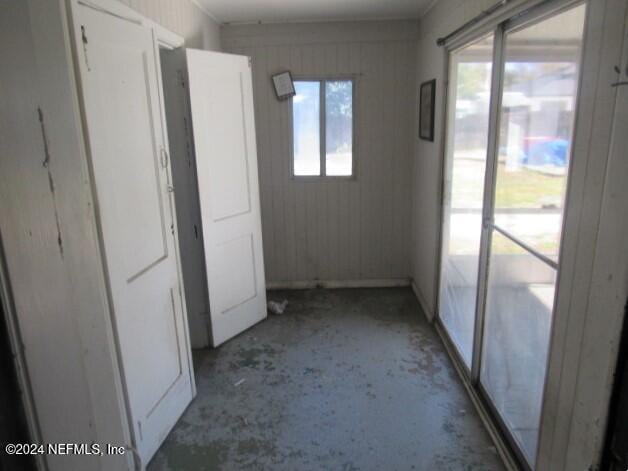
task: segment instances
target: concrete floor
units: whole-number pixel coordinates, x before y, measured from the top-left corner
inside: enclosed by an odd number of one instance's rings
[[[217,349],[196,351],[194,355],[198,394],[148,467],[148,471],[167,470],[261,469],[286,470],[499,470],[504,469],[490,439],[465,392],[434,328],[427,323],[411,290],[404,289],[370,289],[279,291],[269,292],[269,299],[289,299],[289,306],[283,315],[271,317]]]

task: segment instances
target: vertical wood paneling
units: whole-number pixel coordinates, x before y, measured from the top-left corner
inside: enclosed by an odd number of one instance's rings
[[[294,251],[296,271],[292,278],[297,280],[306,279],[307,273],[307,260],[303,257],[307,243],[306,214],[304,210],[306,201],[304,193],[301,189],[296,188],[296,184],[294,180],[290,180],[290,185],[293,195],[293,201],[295,244]],[[299,47],[291,46],[291,70],[303,70],[303,66],[302,49]],[[288,159],[291,154],[293,141],[289,140],[287,148],[287,153]],[[289,168],[287,173],[290,174]]]
[[[282,158],[281,162],[284,224],[284,229],[283,233],[285,242],[285,249],[282,255],[285,259],[284,268],[282,275],[283,278],[291,278],[295,276],[296,268],[295,217],[294,194],[294,189],[290,182],[290,172],[289,161],[286,162],[285,157],[290,154],[290,149],[291,143],[289,131],[291,124],[291,119],[289,107],[280,107],[281,115],[280,123],[281,135],[281,149],[280,153]],[[282,69],[291,69],[292,51],[290,45],[285,45],[280,48],[279,55],[280,65]]]
[[[113,327],[106,297],[88,165],[86,160],[67,24],[68,20],[64,2],[30,0],[0,3],[0,59],[0,203],[2,276],[3,320],[10,327],[12,353],[15,357],[21,392],[32,441],[46,443],[111,443],[126,445],[131,443],[116,352],[112,339]],[[38,469],[99,471],[106,469],[132,469],[130,456],[103,456],[97,459],[72,453],[37,458]]]
[[[222,40],[225,51],[252,55],[253,60],[259,167],[266,274],[268,282],[291,282],[321,280],[350,280],[407,278],[409,274],[410,190],[413,146],[415,53],[417,39],[408,36],[408,30],[417,27],[411,22],[386,21],[332,25],[315,24],[295,26],[276,25],[224,26]],[[341,179],[300,180],[291,177],[292,134],[290,102],[276,100],[270,78],[272,74],[287,69],[297,76],[334,76],[351,74],[356,76],[356,98],[354,104],[356,178],[351,180]],[[301,32],[318,39],[304,41]]]
[[[362,216],[361,213],[360,199],[361,187],[357,182],[361,181],[362,176],[360,158],[356,162],[354,166],[356,169],[356,181],[348,186],[350,193],[349,219],[348,220],[349,228],[350,248],[348,261],[348,279],[358,279],[361,275],[361,248],[362,242],[360,221]],[[357,94],[354,106],[354,122],[358,123],[361,116],[365,101],[365,93],[361,91],[363,78],[358,76],[357,85]],[[350,71],[362,71],[361,53],[362,45],[359,43],[354,43],[350,45]],[[356,156],[362,156],[362,149],[364,149],[362,126],[356,124],[356,128],[354,148],[356,152]]]

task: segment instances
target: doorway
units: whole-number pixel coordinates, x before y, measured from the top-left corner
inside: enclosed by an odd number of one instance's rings
[[[478,38],[449,51],[449,82],[444,177],[443,217],[438,319],[473,385],[484,400],[522,463],[532,468],[535,463],[557,276],[560,265],[560,245],[576,106],[586,5],[582,3],[550,2],[502,23]]]
[[[14,355],[10,345],[10,338],[5,317],[8,314],[4,312],[3,303],[0,301],[0,376],[3,386],[0,390],[0,441],[3,451],[6,444],[28,443],[33,441],[29,435],[26,413],[24,408],[22,392],[20,388],[14,361]],[[22,469],[26,471],[37,470],[36,463],[32,456],[2,453],[0,457],[0,470]]]

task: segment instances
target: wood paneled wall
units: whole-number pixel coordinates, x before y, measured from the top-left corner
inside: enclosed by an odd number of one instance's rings
[[[168,29],[184,37],[187,47],[215,50],[220,50],[220,25],[211,17],[191,0],[120,0],[137,11]]]
[[[32,442],[47,443],[112,443],[126,446],[131,440],[116,352],[112,342],[112,318],[108,308],[88,167],[85,153],[69,39],[66,28],[67,14],[64,1],[0,1],[0,103],[0,280],[0,296],[7,324],[13,333],[12,352],[17,363]],[[92,471],[133,469],[132,457],[107,455],[97,459],[87,455],[60,454],[36,456],[39,468],[51,471]]]
[[[223,26],[222,43],[225,51],[247,55],[252,58],[266,275],[271,286],[318,280],[343,281],[407,279],[409,270],[410,191],[416,99],[415,74],[417,23],[412,21]],[[354,104],[356,177],[350,180],[327,178],[304,180],[291,177],[291,119],[289,102],[276,100],[271,83],[271,74],[288,69],[295,76],[314,76],[329,77],[352,74],[356,76],[356,100]]]

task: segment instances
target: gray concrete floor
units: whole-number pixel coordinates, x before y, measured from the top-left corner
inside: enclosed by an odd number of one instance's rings
[[[371,289],[276,291],[269,292],[269,299],[289,299],[289,306],[283,315],[273,316],[216,349],[194,352],[198,394],[148,467],[148,471],[269,469],[276,470],[500,470],[504,468],[451,363],[435,330],[425,319],[411,290],[405,289]]]

